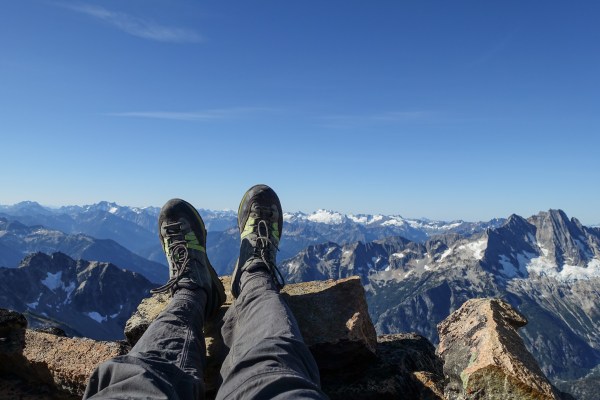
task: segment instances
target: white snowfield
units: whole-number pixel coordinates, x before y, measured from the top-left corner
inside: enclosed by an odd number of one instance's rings
[[[440,221],[433,221],[425,219],[415,219],[407,218],[397,215],[387,215],[377,214],[373,215],[367,214],[345,214],[335,211],[320,209],[312,213],[308,214],[301,212],[284,212],[283,218],[284,222],[306,221],[333,225],[337,225],[348,222],[371,227],[377,226],[402,227],[408,227],[416,229],[425,229],[442,232],[457,228],[464,224],[464,221],[454,221],[450,222]]]
[[[458,251],[466,251],[468,256],[473,258],[477,260],[482,260],[488,243],[487,238],[483,238],[479,240],[462,245],[457,248]]]

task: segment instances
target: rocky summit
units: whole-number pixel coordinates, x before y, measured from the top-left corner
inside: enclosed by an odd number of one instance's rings
[[[375,331],[366,311],[364,291],[357,277],[339,281],[313,282],[289,285],[284,296],[298,319],[302,333],[319,366],[323,390],[333,399],[427,399],[436,400],[462,398],[485,399],[508,399],[519,393],[515,388],[541,388],[541,394],[556,397],[521,397],[526,398],[568,399],[551,386],[514,331],[516,326],[526,322],[508,304],[492,299],[481,299],[467,304],[440,325],[441,345],[437,355],[434,347],[425,337],[412,333],[375,336]],[[128,348],[121,343],[100,342],[87,339],[62,337],[26,329],[26,320],[16,312],[0,310],[0,397],[8,400],[24,398],[30,393],[41,399],[71,399],[82,394],[88,377],[97,364],[107,359],[126,352]],[[213,398],[218,387],[216,377],[222,357],[217,318],[206,326],[208,358],[207,381],[207,399]],[[134,342],[168,301],[164,294],[145,299],[128,323],[128,338]],[[509,384],[497,385],[503,374],[511,374]],[[461,379],[458,392],[467,396],[456,396],[456,379]],[[500,369],[486,368],[490,363],[498,364]],[[325,311],[315,313],[315,307]],[[489,391],[490,381],[494,390]],[[227,302],[221,311],[228,307]],[[337,309],[341,312],[328,312]]]

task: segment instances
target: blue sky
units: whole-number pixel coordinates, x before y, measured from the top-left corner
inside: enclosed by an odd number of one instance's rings
[[[285,210],[313,211],[320,208],[356,213],[380,213],[439,219],[483,220],[515,213],[525,216],[556,207],[588,224],[600,224],[598,156],[600,147],[600,5],[596,2],[532,1],[326,1],[249,1],[229,2],[133,0],[105,1],[4,1],[0,7],[0,205],[31,199],[47,205],[87,204],[106,199],[130,206],[160,205],[172,197],[182,197],[203,208],[235,209],[244,191],[254,183],[268,183],[280,194]]]

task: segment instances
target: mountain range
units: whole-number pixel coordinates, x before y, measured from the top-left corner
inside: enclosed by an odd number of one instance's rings
[[[23,257],[30,253],[39,252],[51,253],[56,252],[63,252],[74,258],[110,262],[132,271],[140,273],[153,282],[160,283],[165,281],[168,277],[168,271],[164,265],[144,258],[132,252],[111,239],[98,239],[84,233],[67,234],[57,230],[47,228],[41,225],[27,226],[16,220],[10,220],[5,217],[0,217],[0,266],[16,267]]]
[[[27,227],[44,228],[52,232],[57,231],[69,235],[83,235],[99,240],[112,240],[136,255],[152,261],[166,265],[166,261],[158,240],[157,221],[160,209],[156,207],[128,207],[105,201],[90,205],[81,206],[45,207],[35,202],[27,201],[11,205],[0,205],[0,217],[5,222],[18,222]],[[309,245],[329,241],[341,244],[357,241],[370,241],[391,236],[402,236],[413,241],[422,242],[434,235],[445,233],[472,234],[488,228],[502,225],[504,219],[495,219],[485,222],[475,222],[455,221],[447,222],[422,219],[410,219],[399,216],[371,215],[366,214],[348,215],[326,210],[319,210],[310,214],[299,212],[284,214],[284,234],[286,239],[281,242],[279,259],[291,258]],[[199,209],[208,232],[207,251],[212,262],[219,274],[231,274],[240,249],[236,212]],[[40,248],[11,245],[8,250],[2,246],[2,227],[0,227],[0,266],[6,257],[14,264],[30,251],[49,251]],[[86,254],[80,254],[56,247],[54,251],[62,251],[75,257],[81,256],[90,259],[96,259]],[[104,256],[100,261],[109,261],[121,266],[121,260],[107,259],[108,252],[103,252]],[[124,263],[123,267],[138,271],[152,280],[156,278],[139,269],[133,269]]]

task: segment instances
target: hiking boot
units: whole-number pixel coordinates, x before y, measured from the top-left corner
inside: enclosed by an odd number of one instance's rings
[[[168,260],[170,278],[166,284],[151,291],[153,293],[161,293],[169,291],[173,293],[180,288],[185,288],[193,290],[202,289],[207,293],[206,318],[214,314],[225,301],[225,294],[223,286],[209,260],[206,253],[206,230],[202,219],[196,209],[186,201],[179,199],[171,199],[162,208],[159,217],[159,237],[164,251]]]
[[[236,299],[241,292],[240,279],[244,271],[252,272],[257,270],[266,268],[270,273],[277,288],[281,289],[285,283],[282,275],[276,266],[276,254],[282,233],[283,217],[282,208],[278,197],[272,189],[265,185],[255,185],[244,194],[238,209],[238,225],[241,240],[239,257],[231,279],[231,292]]]

